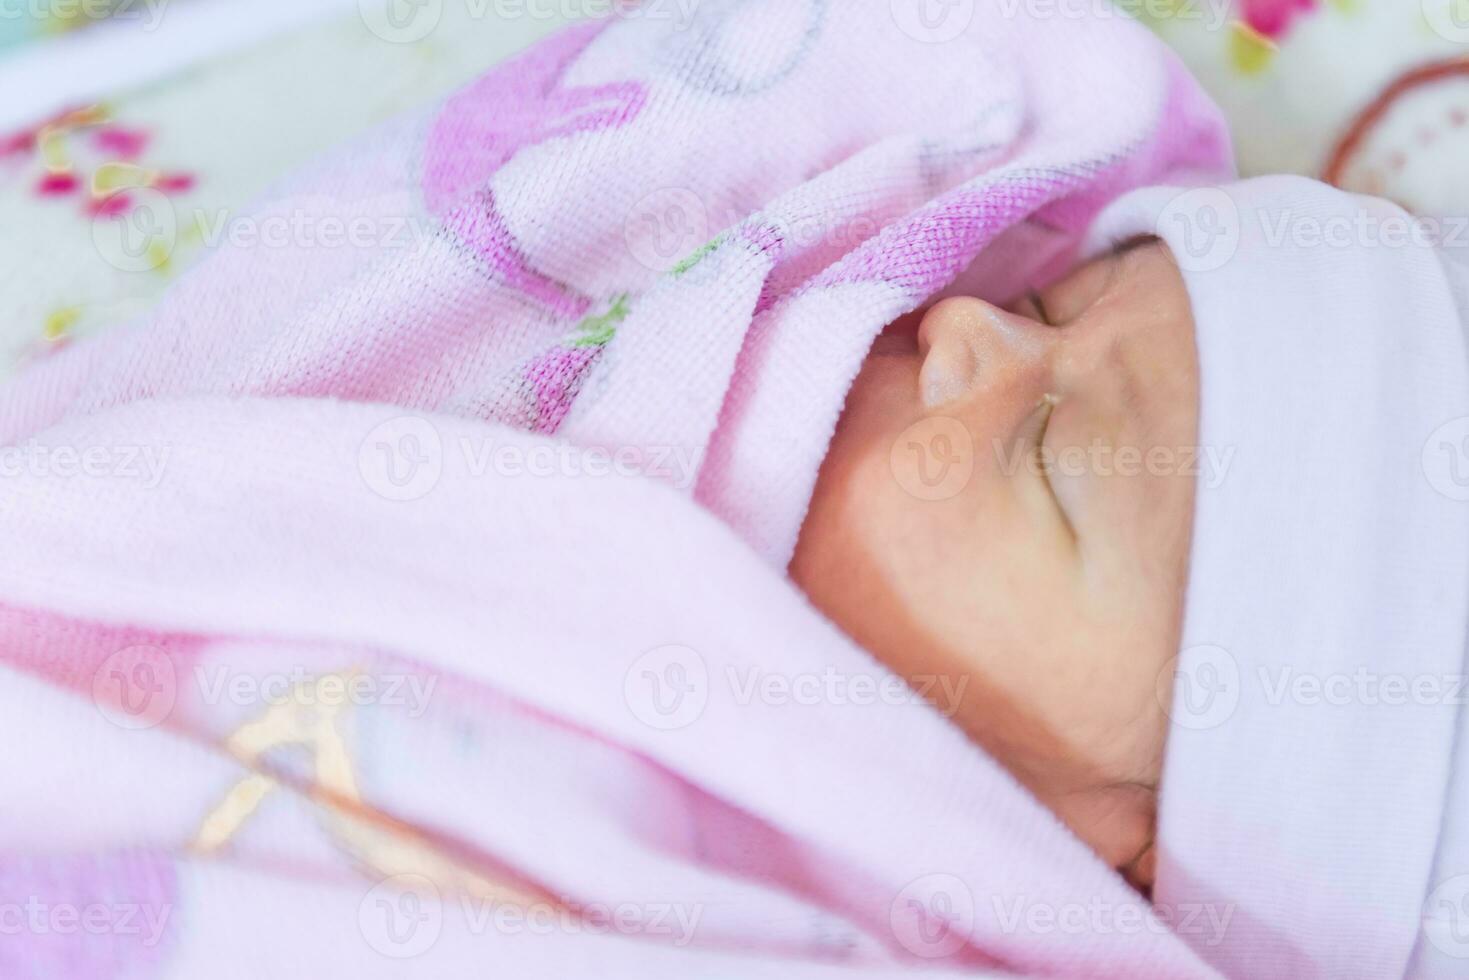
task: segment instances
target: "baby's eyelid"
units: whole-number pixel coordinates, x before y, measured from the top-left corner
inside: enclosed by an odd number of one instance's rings
[[[1152,239],[1138,238],[1124,243],[1112,252],[1095,260],[1091,265],[1104,264],[1100,285],[1088,289],[1078,278],[1087,277],[1089,267],[1085,266],[1043,291],[1034,291],[1029,298],[1041,315],[1044,322],[1052,326],[1063,326],[1073,322],[1110,294],[1123,278],[1131,254]],[[1086,295],[1077,303],[1075,293],[1083,288]]]
[[[1065,326],[1084,314],[1110,287],[1110,281],[1097,290],[1089,289],[1084,282],[1077,282],[1075,278],[1069,277],[1043,290],[1037,291],[1031,296],[1031,301],[1041,316],[1042,322],[1054,327]]]

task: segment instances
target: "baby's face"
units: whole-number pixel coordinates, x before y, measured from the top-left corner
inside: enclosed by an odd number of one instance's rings
[[[1189,301],[1173,258],[1162,244],[1145,240],[1081,268],[1045,292],[1004,311],[974,298],[950,299],[890,327],[876,344],[851,392],[822,472],[790,572],[814,602],[859,643],[913,681],[947,677],[951,690],[966,682],[954,719],[1099,853],[1141,887],[1150,886],[1155,805],[1167,718],[1157,693],[1159,673],[1177,650],[1195,491],[1189,452],[1197,443],[1198,371]]]

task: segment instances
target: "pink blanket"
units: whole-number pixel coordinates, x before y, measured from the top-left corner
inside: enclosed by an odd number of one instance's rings
[[[913,692],[811,610],[783,573],[847,385],[882,325],[954,284],[997,298],[1063,268],[1097,209],[1132,186],[1226,172],[1227,147],[1214,111],[1148,33],[1121,19],[1031,19],[998,4],[938,27],[903,4],[728,1],[698,4],[691,20],[634,14],[564,32],[423,115],[371,134],[280,189],[147,320],[61,352],[0,389],[0,687],[7,802],[0,812],[0,974],[10,977],[460,976],[880,976],[978,973],[1178,978],[1214,975],[1171,929],[1187,917],[1200,930],[1227,910],[1151,909],[947,721],[941,706],[961,691]],[[98,246],[131,255],[144,222],[125,218]],[[145,226],[167,236],[173,216],[160,204]]]

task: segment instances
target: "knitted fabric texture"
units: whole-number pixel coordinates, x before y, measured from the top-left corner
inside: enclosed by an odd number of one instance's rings
[[[1121,881],[933,708],[811,610],[783,573],[849,383],[882,326],[949,287],[999,298],[1062,271],[1096,211],[1127,188],[1227,170],[1228,146],[1215,111],[1149,32],[1119,18],[1033,18],[984,4],[953,33],[890,14],[886,3],[708,0],[683,19],[632,15],[564,31],[424,113],[372,132],[281,186],[250,217],[260,235],[228,244],[175,283],[154,313],[35,362],[0,391],[6,560],[0,562],[0,704],[20,738],[10,740],[0,884],[47,906],[136,913],[111,931],[26,929],[0,947],[6,977],[433,976],[888,976],[1005,973],[1176,978],[1214,975]],[[853,695],[791,701],[755,694],[770,677],[845,679]],[[1032,911],[1102,908],[1138,928],[1032,929]]]

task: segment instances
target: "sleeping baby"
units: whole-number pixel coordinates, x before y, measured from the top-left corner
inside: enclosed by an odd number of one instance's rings
[[[792,564],[793,578],[858,641],[905,673],[971,676],[959,722],[1114,865],[1145,886],[1152,878],[1154,811],[1167,718],[1154,695],[1153,680],[1178,645],[1194,494],[1191,475],[1169,472],[1109,480],[1043,460],[1043,449],[1087,445],[1183,447],[1196,445],[1198,384],[1192,320],[1186,289],[1165,245],[1139,237],[1006,310],[969,297],[945,299],[921,317],[899,320],[880,338],[851,391]],[[906,489],[930,463],[924,437],[939,439],[955,425],[974,460],[963,489],[924,500]]]
[[[877,341],[849,393],[790,570],[810,598],[860,643],[906,675],[968,678],[956,721],[1133,885],[1175,908],[1185,901],[1238,901],[1242,910],[1273,908],[1285,882],[1310,907],[1311,942],[1364,944],[1376,952],[1359,976],[1425,975],[1456,975],[1469,951],[1469,769],[1449,766],[1463,725],[1464,630],[1469,566],[1469,377],[1464,334],[1469,268],[1429,221],[1300,178],[1272,178],[1216,189],[1136,191],[1104,212],[1091,237],[1093,258],[1056,283],[1004,307],[959,295],[892,324]],[[1291,947],[1293,923],[1244,918],[1220,964],[1253,977],[1311,959]]]
[[[1063,17],[1044,4],[966,3],[941,31],[911,3],[704,0],[685,23],[614,15],[564,30],[452,94],[279,182],[242,221],[301,229],[378,228],[338,249],[304,233],[278,246],[234,235],[172,283],[159,305],[41,356],[0,386],[0,460],[53,461],[0,473],[0,714],[12,718],[0,903],[155,905],[173,911],[165,937],[124,964],[137,976],[518,976],[882,978],[914,974],[1208,978],[1462,976],[1469,957],[1469,785],[1462,682],[1469,606],[1469,273],[1459,229],[1295,177],[1235,183],[1221,114],[1154,35],[1106,6]],[[456,914],[459,898],[506,897],[541,910],[675,906],[699,921],[681,936],[492,935]],[[436,694],[416,711],[373,700],[293,711],[232,696],[300,672],[300,692],[377,681]],[[73,963],[116,963],[123,937],[26,933],[0,955],[38,977],[77,976]],[[897,703],[793,702],[731,692],[727,677],[823,677],[830,673],[896,688]],[[96,245],[147,224],[139,188],[97,207]],[[165,472],[144,484],[125,467],[76,469],[143,450],[166,454]],[[1227,928],[1202,934],[1166,911],[1206,909]],[[948,718],[904,688],[957,695]]]

